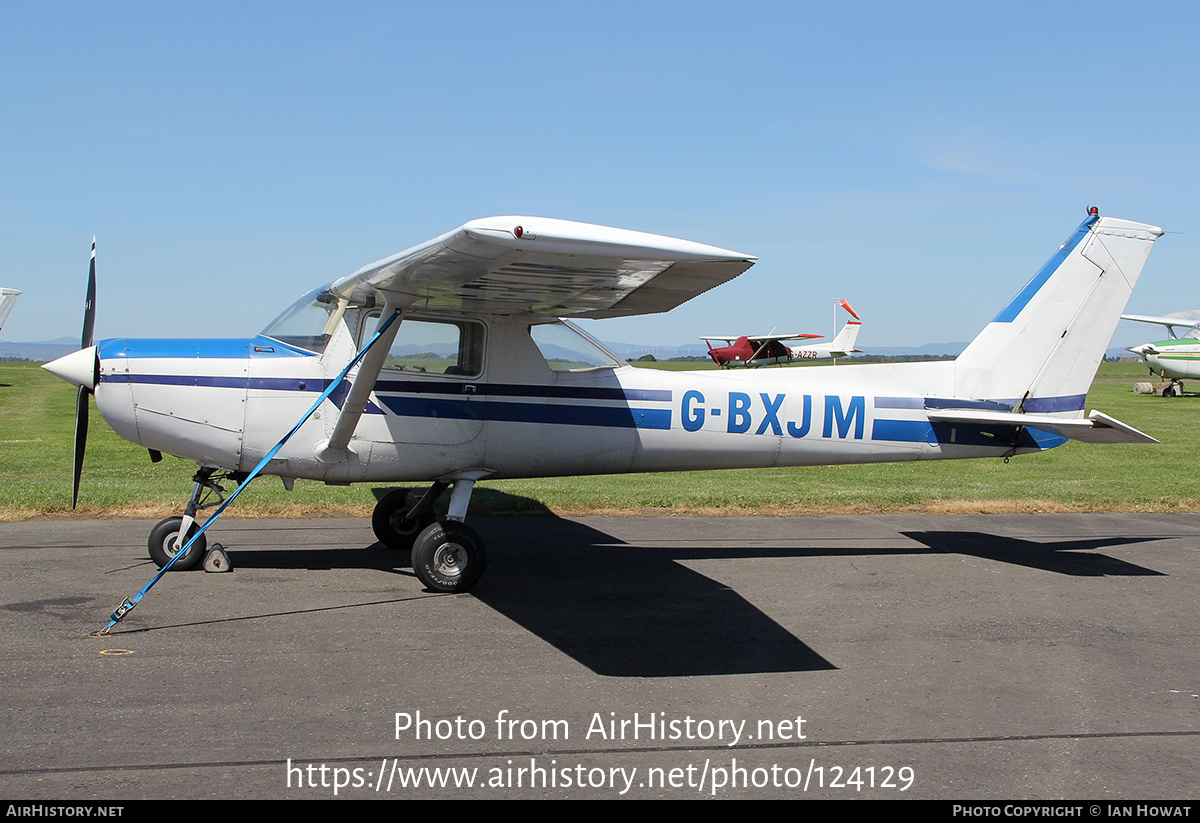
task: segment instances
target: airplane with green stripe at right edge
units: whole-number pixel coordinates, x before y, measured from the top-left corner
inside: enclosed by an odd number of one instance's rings
[[[1182,379],[1200,378],[1200,321],[1168,317],[1137,315],[1122,315],[1122,320],[1164,325],[1171,338],[1125,348],[1126,350],[1138,355],[1148,366],[1152,374],[1157,374],[1170,381],[1170,385],[1163,389],[1162,396],[1167,397],[1177,396],[1183,393]],[[1178,328],[1189,329],[1181,336],[1176,334]]]
[[[205,533],[194,517],[224,482],[246,483],[260,474],[340,485],[428,483],[425,494],[398,489],[378,501],[371,524],[383,545],[409,551],[416,576],[432,591],[464,592],[479,580],[487,561],[482,538],[465,522],[474,484],[491,479],[999,457],[1044,451],[1070,440],[1099,443],[1157,441],[1095,410],[1085,415],[1085,397],[1160,228],[1101,215],[1094,207],[1047,262],[954,361],[674,372],[634,368],[562,317],[604,318],[664,312],[741,274],[755,262],[753,255],[659,235],[549,218],[508,216],[479,219],[308,292],[256,337],[229,340],[113,338],[91,344],[95,304],[91,277],[81,349],[44,367],[79,387],[75,474],[78,489],[89,394],[116,434],[149,450],[153,460],[165,453],[197,462],[193,493],[183,516],[162,520],[150,534],[149,551],[158,566],[194,567],[203,560]],[[448,491],[448,512],[438,517],[432,502]],[[1020,241],[998,229],[994,244]]]

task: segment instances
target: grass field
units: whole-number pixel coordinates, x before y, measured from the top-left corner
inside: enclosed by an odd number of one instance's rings
[[[1046,453],[1017,457],[1007,464],[999,460],[949,461],[833,467],[714,471],[481,482],[472,501],[472,513],[529,512],[667,514],[677,512],[793,514],[916,511],[944,512],[1061,511],[1200,511],[1200,495],[1187,480],[1187,469],[1200,459],[1200,397],[1166,398],[1133,395],[1132,383],[1146,379],[1143,366],[1105,363],[1088,397],[1088,408],[1097,408],[1162,440],[1162,445],[1086,445],[1072,442]],[[75,390],[31,363],[0,362],[0,520],[70,514],[70,474]],[[195,464],[169,457],[152,465],[145,450],[118,439],[93,408],[78,515],[159,517],[178,513],[189,495]],[[290,494],[275,477],[257,480],[229,510],[228,516],[308,516],[326,514],[369,515],[379,490],[366,485],[335,487],[299,480]]]

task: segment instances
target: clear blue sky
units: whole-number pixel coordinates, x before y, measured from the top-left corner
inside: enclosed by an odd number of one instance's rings
[[[834,298],[847,297],[865,318],[860,347],[971,339],[1082,219],[1087,206],[1168,229],[1150,259],[1129,311],[1154,314],[1200,308],[1199,5],[1188,3],[573,3],[4,3],[0,44],[0,285],[25,291],[1,336],[21,342],[78,334],[90,240],[98,235],[100,288],[97,336],[246,336],[308,289],[478,217],[499,214],[546,215],[668,234],[757,254],[761,261],[744,276],[666,315],[601,323],[590,328],[605,339],[664,344],[690,343],[698,334],[781,329],[828,333]],[[1125,346],[1160,333],[1123,323],[1115,342]]]

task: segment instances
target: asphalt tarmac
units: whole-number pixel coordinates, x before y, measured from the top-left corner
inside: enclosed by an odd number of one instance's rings
[[[232,574],[169,573],[108,637],[89,637],[156,572],[145,553],[150,521],[58,519],[0,524],[0,588],[9,645],[3,670],[4,730],[0,737],[0,795],[9,799],[111,801],[145,798],[852,798],[1140,800],[1196,798],[1200,784],[1200,515],[1039,514],[796,518],[496,518],[471,520],[489,547],[489,571],[471,593],[455,596],[426,593],[400,553],[378,546],[365,519],[224,520],[211,534],[232,552]]]

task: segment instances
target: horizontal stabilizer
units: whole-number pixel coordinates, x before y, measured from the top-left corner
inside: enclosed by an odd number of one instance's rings
[[[982,425],[1022,426],[1044,431],[1081,442],[1096,443],[1158,443],[1159,441],[1103,413],[1093,410],[1087,418],[1069,418],[998,411],[949,409],[928,411],[928,417],[931,422]]]

